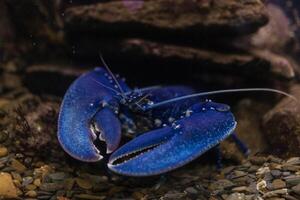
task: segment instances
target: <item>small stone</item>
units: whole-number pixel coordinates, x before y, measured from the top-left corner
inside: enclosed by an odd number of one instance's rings
[[[36,190],[37,186],[33,184],[30,184],[26,186],[26,189],[30,191],[31,190]]]
[[[290,176],[291,174],[291,172],[286,172],[286,171],[281,174],[284,176]]]
[[[10,198],[17,198],[17,189],[14,184],[12,178],[10,174],[1,172],[0,175],[0,197],[9,199]]]
[[[37,178],[39,179],[35,179],[33,183],[35,186],[40,187],[41,183],[41,179]]]
[[[3,157],[7,156],[8,155],[8,151],[6,147],[0,147],[0,158]]]
[[[268,167],[262,167],[258,169],[256,173],[256,175],[258,175],[260,177],[264,176],[265,174],[270,172],[270,168]]]
[[[28,191],[25,195],[31,198],[35,198],[37,196],[37,192],[32,190],[30,191]]]
[[[219,180],[211,184],[210,187],[211,190],[222,190],[233,187],[234,186],[234,182],[233,184],[230,180],[224,179],[220,179],[222,180]]]
[[[300,175],[293,175],[285,177],[284,178],[284,179],[286,182],[288,186],[294,186],[300,184]]]
[[[243,192],[248,192],[248,190],[249,192],[248,187],[244,186],[239,186],[241,187],[236,187],[231,190],[234,192],[240,193]]]
[[[293,196],[288,194],[289,195],[286,195],[282,196],[286,199],[284,200],[298,200],[300,199]]]
[[[88,189],[87,190],[92,188],[92,184],[89,180],[80,178],[76,178],[76,182],[78,186],[84,189]]]
[[[19,188],[23,187],[22,186],[21,182],[18,180],[13,180],[14,185]]]
[[[230,166],[228,167],[227,167],[223,169],[222,170],[222,174],[226,175],[233,171],[235,167],[234,166]]]
[[[64,189],[67,190],[72,190],[73,186],[74,186],[75,180],[71,178],[67,178],[69,179],[64,180]]]
[[[281,159],[277,157],[275,157],[271,155],[269,155],[267,159],[269,162],[280,164],[282,163],[282,159]]]
[[[186,192],[190,194],[198,194],[198,190],[193,187],[189,187],[185,189]]]
[[[246,200],[245,194],[241,193],[234,193],[230,195],[225,199],[228,200]]]
[[[80,195],[75,195],[75,198],[81,199],[96,200],[102,200],[107,198],[104,196],[100,196],[85,194],[78,194]]]
[[[63,189],[63,185],[59,183],[43,183],[40,187],[41,190],[48,192],[52,192]]]
[[[59,181],[63,180],[67,177],[66,173],[62,172],[56,172],[58,173],[53,173],[48,175],[49,178],[54,181]]]
[[[286,165],[282,165],[282,169],[286,171],[296,172],[300,170],[300,166],[295,165],[285,164]]]
[[[283,180],[279,179],[275,179],[272,183],[272,189],[277,190],[277,189],[281,189],[286,187],[286,184]]]
[[[294,192],[299,195],[300,195],[300,184],[297,185],[293,187],[292,188],[293,192]]]
[[[22,178],[20,174],[15,172],[11,172],[11,174],[13,178],[14,179],[20,181],[18,182],[22,182]]]
[[[26,167],[19,161],[15,159],[13,159],[11,163],[11,167],[15,170],[20,173],[24,172],[26,169]]]
[[[133,198],[136,199],[144,199],[142,198],[146,195],[142,193],[137,191],[138,192],[134,192],[132,195]]]
[[[281,176],[281,171],[279,170],[271,170],[271,173],[273,177],[278,178]]]
[[[276,197],[280,196],[281,195],[286,195],[288,194],[288,190],[285,188],[283,189],[281,189],[268,192],[264,193],[263,197],[265,198]]]
[[[267,158],[265,157],[256,156],[252,156],[250,159],[250,162],[255,165],[260,165],[264,164],[267,160]]]
[[[246,176],[247,174],[247,173],[243,171],[235,170],[233,174],[233,177],[232,178],[234,179]]]
[[[31,177],[24,177],[22,183],[23,186],[26,186],[32,183],[33,183],[33,178]]]
[[[8,131],[0,131],[0,143],[2,143],[6,141],[8,139],[9,135],[7,132]],[[1,113],[1,109],[0,111]]]
[[[288,159],[286,162],[287,164],[292,165],[300,165],[300,157],[295,157]]]

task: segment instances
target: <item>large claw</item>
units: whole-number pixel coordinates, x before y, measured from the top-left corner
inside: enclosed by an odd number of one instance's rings
[[[108,166],[114,172],[125,175],[136,176],[148,176],[163,173],[179,167],[195,159],[214,146],[231,134],[235,128],[236,124],[233,114],[230,112],[229,107],[222,104],[210,103],[206,106],[194,106],[194,114],[179,120],[171,126],[169,126],[146,133],[134,139],[120,148],[111,155]]]
[[[107,152],[110,152],[114,150],[118,147],[120,141],[121,133],[120,123],[113,110],[108,107],[103,107],[103,102],[109,102],[114,101],[115,92],[108,88],[113,88],[114,85],[111,82],[105,69],[98,68],[93,71],[87,73],[79,77],[70,87],[66,93],[61,108],[58,124],[58,139],[65,151],[75,158],[83,161],[92,162],[99,161],[102,157],[99,151],[94,144],[94,140],[98,137],[95,132],[100,131],[100,137],[107,143]],[[94,122],[95,128],[92,128],[92,122]]]

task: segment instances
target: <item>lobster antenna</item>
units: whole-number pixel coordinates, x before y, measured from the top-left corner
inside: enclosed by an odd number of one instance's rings
[[[124,99],[126,99],[127,96],[125,94],[119,83],[117,79],[112,72],[108,66],[103,58],[102,54],[100,53],[99,52],[99,56],[101,60],[101,61],[106,69],[109,73],[113,79],[119,90]]]
[[[134,89],[135,92],[146,92],[150,90],[150,91],[161,88],[163,86],[159,85],[155,85],[153,86],[152,86],[141,88]],[[123,94],[128,95],[132,93],[132,91],[130,91]]]
[[[205,96],[219,94],[229,93],[246,92],[255,92],[253,91],[260,92],[269,92],[281,94],[290,98],[298,102],[298,99],[292,95],[287,93],[283,91],[278,90],[269,88],[243,88],[239,89],[235,89],[219,90],[212,91],[199,93],[183,96],[167,100],[161,102],[148,106],[144,107],[145,110],[153,109],[154,108],[170,103],[177,101],[178,101],[191,98]]]
[[[93,78],[92,79],[93,81],[102,86],[116,93],[116,94],[120,94],[120,92],[110,87],[109,87],[98,81]]]

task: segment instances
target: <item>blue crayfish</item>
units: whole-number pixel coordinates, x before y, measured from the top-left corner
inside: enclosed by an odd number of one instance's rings
[[[209,100],[201,99],[210,94],[229,92],[252,91],[266,91],[277,92],[289,96],[283,92],[266,88],[260,88],[238,89],[207,92],[194,94],[193,89],[184,86],[152,87],[132,90],[121,78],[114,75],[105,64],[106,68],[97,68],[80,76],[70,87],[64,96],[58,122],[58,139],[64,150],[73,157],[81,161],[92,162],[100,161],[103,157],[95,144],[99,140],[104,141],[106,145],[106,153],[111,154],[107,165],[110,170],[123,175],[136,176],[147,176],[161,174],[187,164],[218,144],[230,135],[246,155],[248,150],[234,133],[237,123],[228,105],[213,102]],[[122,127],[133,128],[140,116],[150,121],[152,130],[137,136],[127,143],[119,148],[122,133]]]

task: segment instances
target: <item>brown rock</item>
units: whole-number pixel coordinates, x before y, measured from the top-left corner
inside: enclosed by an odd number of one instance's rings
[[[33,183],[35,186],[39,187],[41,184],[41,179],[37,178],[39,179],[35,179]]]
[[[264,132],[269,142],[272,146],[272,151],[275,153],[288,154],[295,155],[299,155],[300,147],[300,106],[299,102],[294,100],[291,98],[286,97],[281,101],[271,110],[264,116],[263,120],[263,124]],[[291,89],[291,93],[295,98],[300,99],[300,85],[294,85]]]
[[[277,189],[281,189],[286,187],[286,184],[283,180],[279,179],[275,179],[272,183],[272,189],[277,190]]]
[[[6,147],[0,147],[0,158],[6,156],[8,153],[8,151]]]
[[[13,182],[11,175],[7,173],[0,173],[0,199],[2,198],[6,199],[7,198],[17,198],[17,190]]]
[[[17,172],[21,173],[25,171],[26,169],[26,167],[19,161],[15,159],[13,159],[11,163],[11,167],[15,169]]]
[[[157,32],[168,37],[175,34],[184,34],[192,36],[198,36],[204,33],[209,33],[223,36],[229,33],[243,34],[255,31],[259,27],[267,22],[267,16],[264,5],[260,0],[254,1],[233,0],[231,1],[217,1],[206,3],[195,1],[184,1],[186,0],[172,1],[159,0],[155,1],[143,1],[142,9],[138,9],[134,12],[131,12],[122,1],[115,1],[82,6],[73,7],[66,10],[66,22],[68,29],[83,30],[99,30],[101,34],[114,31],[114,34],[135,35],[139,34],[144,35],[149,35],[153,36],[153,32]]]
[[[25,195],[29,197],[34,198],[37,196],[37,192],[32,190],[30,191],[28,191]]]
[[[300,184],[297,185],[293,187],[292,188],[293,192],[298,193],[296,194],[300,195]]]
[[[76,178],[76,182],[78,185],[80,187],[84,189],[91,189],[92,188],[92,184],[89,180],[80,178]]]

